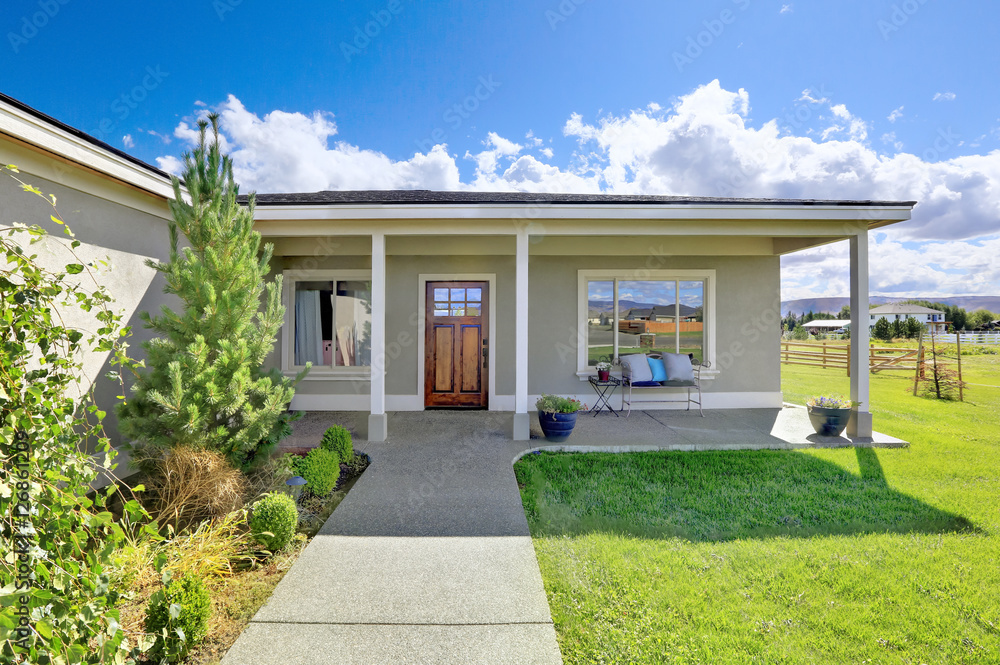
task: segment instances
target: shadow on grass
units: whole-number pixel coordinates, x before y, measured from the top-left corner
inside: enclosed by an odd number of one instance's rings
[[[533,536],[609,532],[652,538],[679,537],[694,541],[722,541],[746,538],[791,537],[876,533],[939,533],[979,531],[967,518],[941,510],[889,487],[875,449],[857,449],[860,477],[830,462],[796,451],[659,452],[617,455],[597,453],[580,454],[544,453],[525,457],[514,465],[525,511]]]

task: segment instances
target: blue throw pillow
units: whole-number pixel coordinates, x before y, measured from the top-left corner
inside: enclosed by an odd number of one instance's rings
[[[652,381],[658,382],[667,380],[667,372],[662,358],[646,357],[652,374]]]

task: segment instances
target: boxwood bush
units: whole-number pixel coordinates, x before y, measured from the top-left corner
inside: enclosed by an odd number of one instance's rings
[[[250,527],[253,538],[267,549],[273,552],[279,551],[285,547],[295,534],[298,521],[298,512],[294,500],[286,494],[276,492],[268,494],[253,504],[251,508]]]
[[[352,437],[349,430],[339,425],[333,425],[325,431],[321,443],[321,447],[337,454],[342,462],[349,463],[353,460],[354,456]]]
[[[335,487],[340,475],[340,457],[335,453],[323,448],[315,448],[304,457],[299,460],[296,466],[298,473],[307,481],[306,488],[315,495],[322,496],[328,494]]]
[[[207,632],[208,621],[211,611],[211,600],[204,583],[197,577],[186,575],[171,581],[151,597],[146,616],[145,632],[156,640],[146,656],[153,662],[179,662],[185,657],[192,647],[203,639]]]

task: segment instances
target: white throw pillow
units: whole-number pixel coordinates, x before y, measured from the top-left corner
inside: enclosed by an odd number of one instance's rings
[[[690,357],[686,354],[668,353],[664,353],[663,358],[668,381],[694,381],[694,372]]]
[[[621,357],[621,362],[628,365],[630,369],[631,377],[632,382],[652,381],[652,371],[649,365],[645,354],[634,354]]]

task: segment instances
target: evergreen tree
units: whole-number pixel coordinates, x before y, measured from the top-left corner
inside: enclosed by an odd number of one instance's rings
[[[872,336],[876,339],[884,341],[891,341],[892,337],[892,327],[888,320],[881,316],[874,325],[872,332]]]
[[[906,335],[906,325],[904,321],[896,318],[891,324],[891,331],[890,335],[892,339],[904,338]]]
[[[220,152],[217,116],[211,116],[212,140],[206,143],[207,121],[200,122],[200,142],[193,152],[185,154],[184,182],[191,202],[186,202],[179,179],[173,177],[174,198],[171,202],[170,254],[168,263],[149,261],[148,265],[163,274],[167,283],[164,292],[176,295],[182,303],[179,313],[164,306],[159,316],[142,315],[147,327],[160,334],[145,345],[148,371],[137,373],[132,397],[119,408],[121,431],[141,449],[149,445],[166,449],[181,445],[214,450],[226,456],[234,466],[244,467],[265,453],[276,441],[269,435],[294,394],[294,382],[275,370],[265,373],[260,366],[271,351],[285,312],[280,302],[281,276],[265,284],[273,248],[269,243],[261,249],[261,236],[253,230],[254,196],[245,208],[237,204],[238,188],[233,177],[231,160]],[[189,246],[179,247],[181,233]]]
[[[915,318],[909,315],[906,320],[906,337],[910,339],[918,338],[923,329],[923,325]]]

